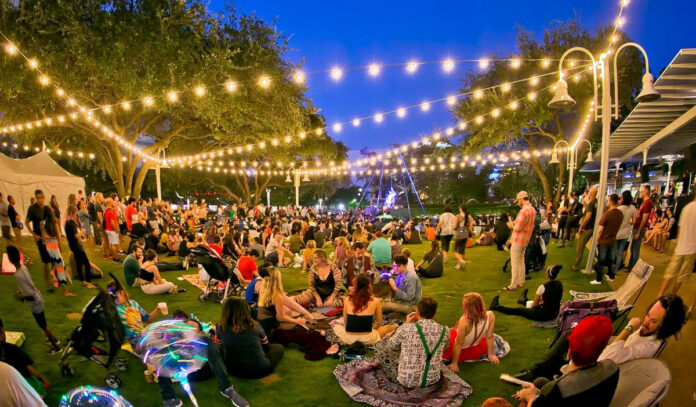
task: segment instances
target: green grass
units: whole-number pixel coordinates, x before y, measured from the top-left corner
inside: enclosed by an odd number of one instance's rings
[[[334,406],[355,405],[339,386],[331,373],[339,361],[331,359],[315,362],[304,361],[302,353],[295,349],[288,349],[272,380],[247,380],[232,378],[235,388],[250,401],[253,406],[330,404]],[[510,274],[501,272],[501,267],[508,256],[506,252],[499,252],[493,247],[476,247],[467,251],[467,257],[471,262],[465,271],[454,270],[452,261],[447,264],[443,278],[423,280],[423,293],[436,299],[440,305],[435,318],[438,322],[452,326],[461,314],[461,298],[464,293],[474,291],[481,293],[487,304],[494,295],[501,294],[501,304],[514,305],[517,293],[500,292],[501,288],[509,282]],[[517,388],[502,382],[497,377],[502,373],[514,373],[536,361],[545,353],[554,334],[553,330],[532,328],[529,321],[521,318],[497,314],[496,332],[511,344],[511,353],[496,366],[489,363],[468,363],[460,366],[460,374],[473,388],[473,394],[463,405],[478,406],[488,397],[497,396],[509,397]],[[103,387],[104,369],[74,356],[70,361],[76,375],[63,379],[58,368],[58,356],[48,356],[43,334],[33,320],[28,306],[13,299],[16,284],[13,276],[2,275],[0,282],[0,313],[8,331],[24,331],[27,338],[23,348],[35,360],[35,367],[49,378],[52,388],[46,399],[48,405],[55,406],[61,395],[71,388],[87,384]],[[164,277],[187,289],[186,293],[173,295],[147,296],[138,289],[129,289],[130,295],[148,311],[154,309],[157,302],[166,301],[171,312],[179,308],[195,314],[204,321],[216,321],[220,313],[220,305],[211,302],[201,303],[196,298],[199,291],[185,282],[176,280],[181,272],[167,272]],[[66,298],[59,291],[44,294],[48,325],[63,343],[79,321],[68,320],[66,314],[80,311],[95,292],[81,287],[76,283],[70,289],[77,294],[77,298]],[[119,355],[129,361],[129,371],[116,372],[123,381],[121,392],[134,406],[153,406],[161,404],[157,385],[145,382],[141,362],[122,351]],[[560,275],[567,297],[569,289],[592,291],[606,290],[607,286],[590,286],[589,277],[579,273],[566,272],[574,256],[574,248],[559,249],[553,244],[546,264],[557,263],[565,265]],[[215,380],[191,385],[200,405],[218,404],[223,400],[217,393]],[[306,287],[306,276],[293,269],[284,269],[283,276],[286,290],[300,289]],[[107,272],[112,272],[120,279],[123,274],[120,266],[101,259],[95,251],[89,257]],[[37,287],[44,289],[40,263],[29,267]],[[543,273],[533,273],[533,279],[526,285],[532,293],[543,279]],[[427,244],[411,247],[414,259],[419,260],[427,248]],[[28,255],[38,260],[35,245],[26,239],[24,245]],[[177,389],[182,399],[190,406],[183,392]],[[106,280],[96,280],[99,285],[105,286]]]

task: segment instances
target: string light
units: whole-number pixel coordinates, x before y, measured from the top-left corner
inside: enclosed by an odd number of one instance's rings
[[[382,113],[378,113],[374,115],[374,120],[376,123],[380,123],[382,122],[384,117]]]
[[[479,63],[479,68],[484,69],[488,68],[489,64],[489,60],[484,58],[485,59],[480,59],[478,65]]]
[[[426,112],[430,110],[430,103],[426,101],[425,101],[421,103],[420,107],[422,111]]]
[[[404,118],[406,115],[406,109],[402,107],[399,107],[396,112],[397,116],[400,118]]]
[[[238,86],[236,82],[232,80],[227,80],[224,85],[226,90],[227,91],[231,93],[232,92],[236,91]],[[297,76],[296,79],[297,81]]]
[[[294,73],[293,78],[294,82],[298,83],[296,84],[301,84],[305,83],[306,79],[306,75],[301,71],[298,71]]]
[[[168,101],[173,103],[177,101],[178,99],[178,94],[176,91],[172,90],[167,93],[167,97]]]
[[[335,81],[339,81],[343,76],[343,71],[342,69],[338,67],[335,67],[331,69],[330,74],[331,78]]]
[[[371,64],[370,66],[369,64],[368,71],[369,75],[375,77],[379,75],[381,68],[382,67],[378,64]]]
[[[206,89],[204,86],[200,85],[199,85],[194,88],[194,93],[197,97],[201,97],[205,95],[206,93]]]
[[[449,73],[453,71],[455,66],[455,62],[451,59],[450,60],[449,58],[442,62],[442,68],[444,72]]]
[[[412,60],[413,61],[409,61],[406,66],[406,71],[411,74],[415,73],[418,69],[419,65],[419,62]]]
[[[352,125],[355,127],[359,127],[360,125],[360,120],[358,118],[354,118],[352,121]]]

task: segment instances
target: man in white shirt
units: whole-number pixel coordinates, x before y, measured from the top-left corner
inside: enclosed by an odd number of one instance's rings
[[[10,219],[8,215],[8,205],[6,201],[5,203],[4,197],[2,193],[0,193],[0,221],[1,233],[2,237],[11,242],[11,224]]]
[[[667,269],[665,270],[663,283],[660,291],[659,296],[663,295],[674,280],[677,279],[671,292],[676,295],[683,282],[687,281],[692,273],[696,262],[696,196],[693,201],[684,207],[680,215],[679,220],[677,240],[677,244]]]
[[[661,344],[670,337],[678,333],[683,324],[685,313],[684,304],[681,298],[675,295],[667,295],[659,298],[654,302],[643,319],[637,318],[632,318],[620,334],[615,337],[600,355],[599,360],[610,359],[618,364],[635,359],[654,357]]]
[[[0,398],[0,407],[13,407],[17,406],[28,407],[45,407],[46,405],[40,396],[21,375],[17,370],[8,364],[0,361],[0,394],[3,394]]]

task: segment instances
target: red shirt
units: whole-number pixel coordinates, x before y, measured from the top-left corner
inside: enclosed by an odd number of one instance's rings
[[[132,204],[130,204],[126,206],[125,213],[126,222],[128,231],[131,231],[132,227],[132,221],[133,215],[137,215],[137,210],[134,208]]]
[[[220,245],[214,244],[208,244],[208,246],[214,250],[217,254],[221,256],[222,254],[223,249]]]
[[[651,213],[653,208],[652,203],[650,199],[645,199],[642,203],[637,213],[636,218],[634,225],[634,229],[639,229],[643,219],[643,215],[647,215],[649,219]],[[644,227],[647,226],[647,219],[646,224]]]
[[[116,213],[114,209],[110,208],[106,210],[105,209],[104,216],[105,230],[108,231],[115,231],[113,227],[113,225],[116,221]]]
[[[249,256],[241,256],[236,266],[245,280],[250,281],[254,278],[254,274],[257,270],[257,266],[254,260]]]

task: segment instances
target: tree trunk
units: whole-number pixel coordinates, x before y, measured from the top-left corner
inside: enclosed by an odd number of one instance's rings
[[[566,160],[562,157],[559,164],[559,169],[557,186],[555,194],[553,204],[556,208],[560,200],[560,198],[563,193],[563,188],[565,179],[566,169]]]
[[[548,178],[547,178],[542,169],[537,157],[533,157],[527,160],[527,161],[532,167],[541,181],[544,193],[544,198],[546,202],[550,201],[553,197],[553,195]]]

